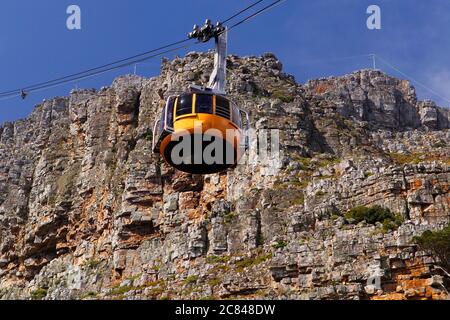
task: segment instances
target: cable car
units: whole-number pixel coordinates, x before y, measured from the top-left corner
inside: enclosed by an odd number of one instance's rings
[[[168,97],[162,110],[161,116],[155,122],[153,130],[153,152],[161,155],[169,165],[183,172],[194,174],[207,174],[218,173],[234,167],[238,162],[248,147],[248,141],[245,134],[250,124],[248,114],[242,110],[228,98],[225,92],[226,78],[227,30],[219,23],[213,27],[208,19],[202,29],[194,25],[194,31],[189,34],[189,38],[195,38],[202,42],[208,42],[213,36],[216,41],[216,50],[214,68],[207,87],[191,85],[188,91],[181,94]]]

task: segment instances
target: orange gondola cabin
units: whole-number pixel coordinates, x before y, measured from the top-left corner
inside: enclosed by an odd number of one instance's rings
[[[227,30],[218,23],[214,28],[208,20],[203,28],[194,27],[194,31],[190,33],[189,37],[205,42],[214,37],[216,42],[215,66],[208,87],[192,86],[188,92],[167,98],[160,117],[155,123],[153,131],[153,151],[160,154],[167,163],[178,170],[194,174],[207,174],[218,173],[234,167],[238,162],[248,146],[245,134],[249,127],[249,118],[247,113],[241,110],[232,102],[228,99],[225,93],[225,87],[227,44]]]

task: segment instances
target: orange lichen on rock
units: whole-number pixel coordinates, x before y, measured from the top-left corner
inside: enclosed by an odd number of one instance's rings
[[[314,89],[315,89],[315,93],[318,94],[322,94],[328,91],[329,87],[327,83],[325,82],[321,82],[317,84]]]
[[[410,190],[413,191],[418,189],[422,187],[423,183],[424,182],[420,179],[416,179],[418,180],[413,180],[410,184]]]

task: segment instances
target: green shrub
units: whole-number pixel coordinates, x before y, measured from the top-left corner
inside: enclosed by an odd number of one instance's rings
[[[151,129],[148,129],[144,136],[145,140],[150,142],[153,141],[153,133]]]
[[[208,282],[207,282],[210,287],[214,287],[220,285],[223,281],[219,278],[211,278],[213,279],[209,279]]]
[[[366,172],[365,171],[364,176],[366,179],[374,175],[374,173],[372,172]]]
[[[295,96],[293,94],[286,90],[280,89],[273,91],[272,96],[272,98],[281,100],[282,102],[287,103],[293,102],[295,100]]]
[[[317,192],[316,192],[315,196],[318,197],[323,197],[325,194],[325,192],[321,190]]]
[[[108,296],[121,295],[122,295],[132,290],[134,290],[137,288],[130,286],[124,286],[120,287],[115,287],[111,288],[109,292],[107,294]]]
[[[310,165],[311,165],[311,160],[313,159],[305,157],[301,157],[297,155],[292,155],[293,160],[298,163],[300,164],[300,169],[303,170],[308,170]]]
[[[391,212],[389,209],[377,205],[372,207],[359,206],[351,209],[345,214],[345,218],[348,222],[352,220],[355,224],[360,222],[365,221],[370,224],[374,224],[378,222],[383,223],[383,230],[386,231],[394,230],[403,223],[403,217],[402,217]]]
[[[423,154],[421,153],[401,154],[403,153],[390,153],[390,156],[392,160],[396,163],[401,165],[408,164],[417,164],[423,161]]]
[[[94,259],[96,258],[92,258],[90,259],[86,261],[85,261],[84,265],[89,268],[93,269],[97,267],[101,264],[102,261],[100,260]]]
[[[157,287],[149,290],[148,295],[150,298],[155,299],[159,296],[165,292],[165,288],[163,287]]]
[[[44,288],[38,288],[38,289],[31,292],[31,295],[32,299],[36,300],[40,300],[46,297],[47,295],[48,290]]]
[[[184,283],[190,285],[188,284],[193,284],[197,282],[198,278],[198,276],[194,275],[190,275],[192,276],[188,276],[185,280]]]
[[[219,256],[211,255],[206,257],[206,262],[210,264],[221,263],[227,263],[230,259],[230,257],[228,256]]]
[[[321,168],[325,168],[329,166],[339,164],[342,160],[342,159],[335,157],[329,157],[331,158],[321,159],[318,163],[318,167]]]
[[[231,212],[227,214],[224,217],[224,219],[225,223],[229,224],[230,223],[235,219],[236,215],[236,213],[235,212]]]
[[[260,264],[272,258],[272,253],[267,253],[269,254],[261,254],[255,257],[245,258],[235,263],[236,267],[236,271],[241,272],[242,272],[244,268],[255,266]]]
[[[440,140],[440,141],[433,144],[432,147],[435,148],[445,148],[449,145],[444,141]]]
[[[444,229],[437,231],[433,231],[427,230],[420,236],[413,237],[413,241],[418,245],[420,249],[430,254],[438,260],[435,262],[448,271],[450,271],[450,223]]]
[[[271,246],[275,249],[281,249],[285,248],[288,244],[284,241],[277,241],[276,243]]]

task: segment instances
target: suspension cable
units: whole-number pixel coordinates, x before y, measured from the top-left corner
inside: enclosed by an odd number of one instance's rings
[[[274,7],[279,5],[288,0],[278,0],[268,5],[249,16],[229,27],[229,30],[233,29],[238,26],[260,15],[269,10],[274,8]]]
[[[44,85],[51,84],[55,82],[59,82],[59,81],[78,76],[88,73],[106,68],[114,65],[120,63],[133,59],[137,58],[171,47],[175,45],[181,44],[189,41],[191,39],[183,39],[185,40],[178,41],[149,51],[126,58],[113,62],[97,67],[93,68],[73,74],[69,75],[63,77],[48,81],[32,85],[19,89],[3,92],[0,93],[0,96],[7,95],[11,93],[18,93],[22,91],[22,90],[27,91],[32,91],[36,87],[40,87]]]
[[[254,7],[260,3],[264,1],[265,0],[260,0],[254,3],[242,10],[225,20],[221,22],[224,24],[228,22],[245,12]]]
[[[28,93],[58,86],[67,83],[73,82],[105,73],[109,71],[118,69],[151,59],[159,56],[198,44],[199,42],[192,42],[188,44],[170,49],[168,48],[189,42],[193,39],[184,39],[155,49],[110,63],[83,71],[55,79],[16,89],[3,92],[0,92],[0,101],[14,97],[28,94]],[[266,6],[236,23],[228,29],[232,29],[252,19],[286,0],[278,0]],[[259,4],[265,0],[259,0],[225,20],[222,23],[228,22]],[[158,52],[164,49],[169,50]],[[147,56],[147,55],[154,53],[153,55]]]

